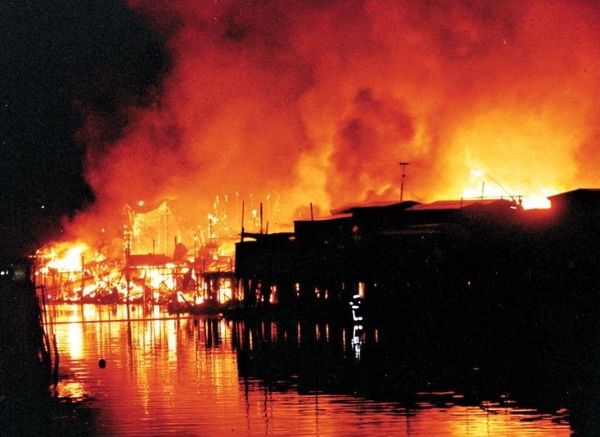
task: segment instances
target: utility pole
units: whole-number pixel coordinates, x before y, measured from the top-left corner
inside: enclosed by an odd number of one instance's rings
[[[244,226],[244,220],[245,206],[245,202],[243,199],[242,203],[241,222],[241,237],[240,241],[243,242],[244,242],[245,231]]]
[[[405,161],[403,161],[399,163],[402,169],[401,180],[401,186],[400,199],[401,203],[403,201],[404,183],[406,175],[406,167],[411,164],[410,163]]]

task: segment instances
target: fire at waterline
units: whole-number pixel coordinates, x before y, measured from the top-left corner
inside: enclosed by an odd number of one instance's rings
[[[268,1],[257,5],[217,2],[198,9],[183,1],[176,5],[151,2],[127,2],[160,37],[171,60],[161,67],[157,86],[148,90],[151,100],[118,101],[119,117],[111,116],[93,100],[77,102],[84,118],[76,137],[86,145],[85,178],[95,196],[94,207],[75,218],[69,236],[87,243],[82,266],[70,270],[75,275],[55,286],[53,278],[70,273],[50,267],[40,278],[46,278],[49,295],[70,300],[108,294],[119,298],[162,300],[177,288],[172,276],[185,278],[191,289],[203,290],[195,250],[219,247],[203,258],[229,256],[222,267],[206,265],[206,271],[232,271],[233,242],[239,239],[241,199],[246,199],[246,230],[261,234],[248,225],[250,213],[260,208],[248,198],[251,191],[264,202],[267,220],[257,246],[271,239],[272,232],[286,232],[272,215],[277,208],[266,205],[266,194],[278,190],[287,197],[287,207],[280,210],[285,220],[296,219],[293,208],[313,202],[325,212],[350,202],[410,199],[426,204],[434,199],[496,197],[523,193],[523,208],[539,206],[549,195],[579,186],[598,186],[598,74],[598,6],[592,2],[554,2],[550,5],[528,2],[465,4],[458,2],[353,2],[321,2],[293,5]],[[181,236],[172,231],[175,213],[169,217],[169,237],[148,236],[142,246],[137,242],[135,222],[110,223],[125,203],[136,204],[141,198],[154,207],[164,198],[174,199],[185,193],[190,199]],[[202,236],[197,223],[205,220],[212,193],[245,190],[227,224],[231,229],[226,251],[222,234]],[[410,169],[420,180],[399,196],[397,167],[389,164],[391,155],[411,162]],[[41,251],[40,269],[54,258],[61,258],[72,245]],[[508,189],[500,190],[487,173],[484,188],[478,167],[489,171]],[[184,245],[188,253],[184,261],[173,258],[177,244]],[[119,240],[106,251],[99,239]],[[361,243],[371,237],[358,225]],[[266,283],[272,279],[257,274],[253,281]],[[170,261],[139,256],[164,254]],[[99,274],[85,273],[94,265],[99,266]],[[231,194],[230,204],[239,199]]]
[[[286,307],[317,303],[347,302],[367,294],[378,295],[385,284],[421,285],[435,278],[438,283],[471,285],[488,278],[508,280],[514,277],[529,277],[542,267],[533,265],[539,250],[538,237],[554,242],[559,234],[582,222],[593,232],[592,218],[600,209],[600,189],[581,189],[548,196],[551,208],[526,209],[521,195],[486,196],[484,182],[479,197],[424,203],[408,200],[370,203],[339,208],[326,217],[315,217],[311,203],[308,217],[294,220],[291,231],[269,232],[269,222],[264,218],[262,202],[247,211],[245,202],[234,202],[241,214],[217,208],[208,215],[207,226],[184,230],[177,218],[178,202],[166,200],[150,207],[143,202],[123,208],[123,235],[111,242],[99,240],[96,247],[82,242],[62,242],[38,250],[35,276],[47,302],[130,303],[146,306],[161,305],[174,312],[218,312],[224,310],[271,306]],[[566,264],[590,254],[585,253],[564,258]],[[521,266],[499,261],[507,257],[519,261]],[[402,185],[407,163],[403,163]]]

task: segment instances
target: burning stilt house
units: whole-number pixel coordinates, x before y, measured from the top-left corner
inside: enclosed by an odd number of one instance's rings
[[[94,248],[84,243],[71,243],[57,244],[38,253],[37,282],[43,285],[49,302],[136,303],[147,305],[159,304],[163,305],[177,303],[195,306],[209,300],[221,303],[232,297],[235,284],[225,273],[233,271],[233,259],[225,253],[214,231],[205,238],[201,228],[178,220],[178,202],[164,200],[153,208],[141,200],[134,206],[126,205],[124,209],[123,232],[122,238],[113,240],[122,247],[116,250],[110,245],[100,245]],[[216,279],[214,273],[224,273]],[[211,274],[209,281],[205,279],[206,274]]]

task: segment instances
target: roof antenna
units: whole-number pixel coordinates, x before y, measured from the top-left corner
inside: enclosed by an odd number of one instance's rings
[[[239,241],[243,242],[244,240],[245,229],[244,228],[244,220],[245,206],[245,202],[243,199],[242,203],[241,222],[241,240]]]
[[[489,174],[485,172],[484,176],[488,177],[491,181],[507,194],[511,199],[514,203],[518,204],[519,202],[517,198],[520,196],[515,197],[515,195],[511,194],[500,182]]]
[[[410,163],[405,161],[402,161],[399,163],[402,169],[401,180],[400,202],[403,202],[404,182],[406,175],[406,167],[410,165]]]

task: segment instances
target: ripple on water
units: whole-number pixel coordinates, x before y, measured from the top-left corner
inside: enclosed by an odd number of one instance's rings
[[[255,377],[244,377],[238,367],[237,355],[230,324],[221,320],[210,324],[185,318],[178,321],[171,318],[127,322],[119,318],[119,314],[108,316],[106,309],[98,308],[93,313],[101,321],[95,322],[89,317],[84,325],[74,320],[77,311],[64,309],[62,323],[54,326],[61,357],[60,395],[83,401],[98,411],[98,434],[127,436],[176,435],[323,435],[409,435],[422,436],[449,435],[570,435],[564,415],[541,414],[538,410],[521,408],[511,403],[466,406],[462,394],[453,392],[415,394],[415,401],[408,407],[399,402],[383,402],[349,394],[299,393],[293,363],[285,363],[293,370],[286,376],[268,384]],[[106,369],[98,368],[99,358],[106,359]]]

